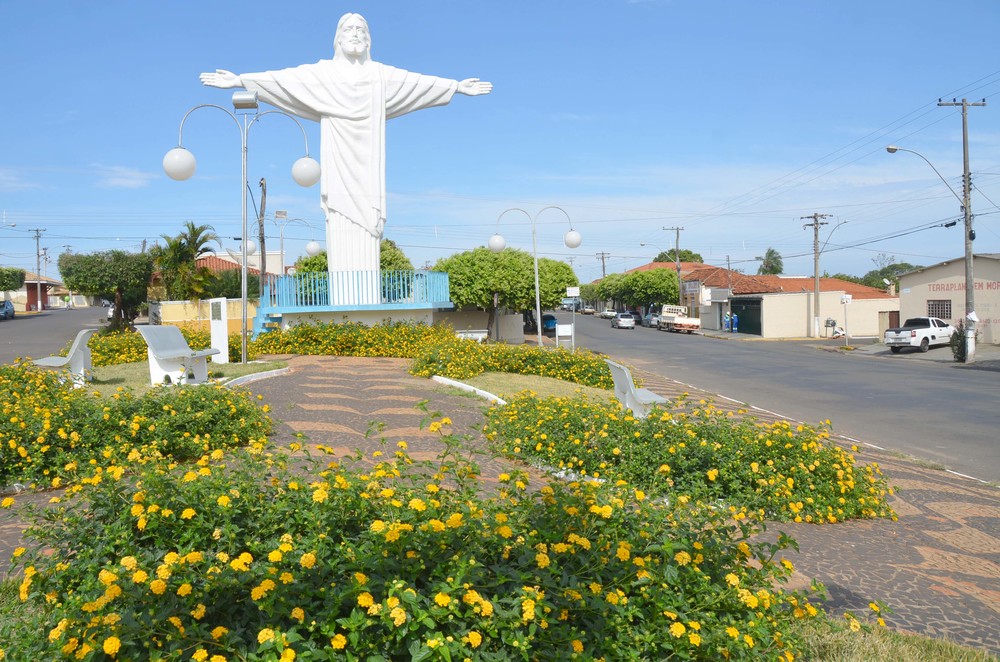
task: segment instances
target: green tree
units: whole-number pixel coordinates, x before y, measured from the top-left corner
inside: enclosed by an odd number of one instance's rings
[[[173,237],[162,235],[167,244],[163,247],[154,247],[151,251],[155,266],[160,272],[168,298],[175,300],[201,299],[208,295],[216,276],[206,267],[198,267],[197,258],[210,252],[209,243],[218,242],[218,236],[210,225],[195,225],[193,221],[187,221],[181,233]]]
[[[681,249],[679,252],[681,262],[696,262],[700,263],[704,262],[703,257],[699,254],[687,249]],[[676,249],[670,249],[666,251],[662,251],[654,258],[653,262],[674,262],[678,261],[675,259]]]
[[[7,291],[14,290],[18,290],[24,284],[25,276],[25,270],[11,267],[0,267],[0,294]]]
[[[216,273],[204,290],[204,298],[221,298],[242,299],[241,280],[242,274],[240,269],[232,269]],[[247,284],[247,296],[251,299],[259,297],[259,278],[249,278]]]
[[[620,273],[613,273],[607,275],[597,282],[597,293],[601,301],[623,302],[626,293],[624,283],[625,275]]]
[[[758,275],[777,275],[783,273],[783,260],[781,255],[776,249],[769,247],[766,251],[763,257],[759,257],[755,259],[761,260],[761,264],[757,272]]]
[[[900,274],[921,268],[920,266],[904,262],[897,263],[894,256],[890,256],[884,253],[879,253],[873,260],[877,268],[870,271],[861,277],[861,283],[879,289],[883,289],[887,286],[884,280],[888,280],[898,291]]]
[[[596,306],[599,302],[600,298],[597,285],[593,283],[590,283],[581,285],[580,293],[581,300],[586,304],[592,305]]]
[[[498,307],[520,311],[533,310],[535,306],[533,258],[529,253],[514,248],[495,253],[484,247],[439,259],[433,270],[449,273],[450,298],[457,308],[473,306],[489,311],[488,327],[492,329]],[[566,287],[576,285],[578,281],[571,267],[565,263],[541,257],[539,261],[539,298],[543,309],[555,308],[565,295]]]
[[[110,325],[113,330],[128,327],[138,314],[138,306],[147,300],[146,292],[153,269],[152,256],[148,253],[130,253],[119,249],[88,254],[63,253],[58,260],[58,266],[64,282],[70,289],[85,295],[113,299],[115,306],[114,316]]]
[[[380,270],[413,270],[413,265],[399,247],[391,239],[383,239],[380,245]],[[303,273],[326,272],[328,268],[327,251],[322,251],[316,255],[300,257],[295,264],[296,272]]]
[[[679,287],[676,271],[662,268],[633,272],[625,275],[622,282],[620,299],[628,306],[644,306],[652,303],[673,304],[679,300]]]

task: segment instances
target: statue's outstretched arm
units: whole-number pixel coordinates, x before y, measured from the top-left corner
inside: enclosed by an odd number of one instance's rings
[[[481,81],[477,78],[470,78],[459,81],[456,92],[467,95],[472,96],[488,94],[492,91],[493,85],[489,82]]]
[[[204,85],[224,89],[244,87],[240,75],[234,73],[226,70],[219,69],[214,72],[208,72],[200,74],[199,78]]]

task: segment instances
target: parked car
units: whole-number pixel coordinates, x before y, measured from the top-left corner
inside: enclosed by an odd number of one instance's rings
[[[596,310],[592,307],[590,306],[586,306],[580,311],[584,315],[592,315],[596,314]]]
[[[554,314],[542,314],[542,328],[543,334],[549,334],[553,335],[555,334],[558,321]]]
[[[651,327],[655,328],[658,327],[659,319],[659,313],[650,311],[642,319],[642,325],[646,327]]]
[[[932,346],[950,344],[951,338],[956,331],[955,327],[943,320],[933,317],[908,318],[901,327],[891,328],[885,331],[884,342],[890,349],[892,353],[899,353],[903,347],[915,347],[921,352],[926,352]]]
[[[607,307],[600,315],[602,318],[611,319],[615,317],[618,313],[613,309]]]
[[[623,312],[615,315],[611,322],[612,328],[631,329],[635,329],[635,318],[631,313]]]
[[[14,318],[15,314],[14,308],[12,302],[8,300],[4,300],[6,301],[0,302],[0,319],[5,320]]]

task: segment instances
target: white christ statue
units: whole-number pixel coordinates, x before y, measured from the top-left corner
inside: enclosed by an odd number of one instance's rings
[[[459,81],[414,73],[376,62],[370,59],[370,36],[367,22],[359,14],[347,13],[338,21],[333,59],[282,70],[238,75],[224,70],[201,74],[200,79],[205,85],[222,88],[242,88],[257,93],[260,100],[291,114],[319,122],[321,129],[321,204],[327,220],[326,236],[329,271],[378,271],[380,243],[386,218],[385,157],[385,121],[417,110],[448,104],[455,93],[473,96],[491,93],[493,84],[474,78]]]

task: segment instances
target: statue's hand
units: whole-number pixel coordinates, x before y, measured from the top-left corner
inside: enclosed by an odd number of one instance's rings
[[[477,78],[470,78],[458,82],[457,92],[466,95],[472,96],[488,94],[492,91],[493,85],[489,82],[481,81]]]
[[[240,76],[232,72],[220,69],[213,72],[208,72],[200,74],[200,80],[205,85],[225,89],[243,87]]]

